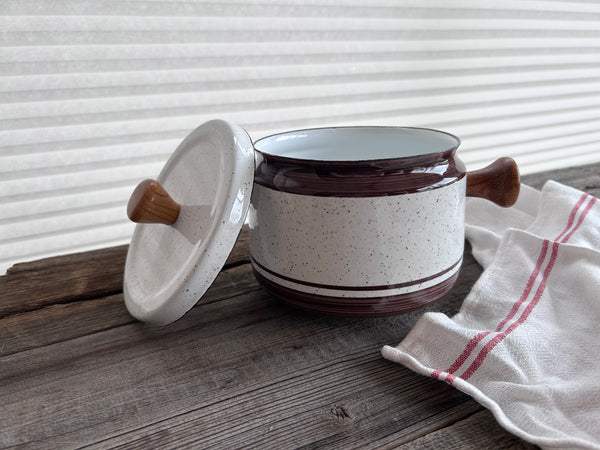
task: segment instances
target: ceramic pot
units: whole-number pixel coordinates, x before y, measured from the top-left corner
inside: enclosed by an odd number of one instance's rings
[[[255,276],[264,289],[280,300],[306,310],[328,315],[358,317],[395,315],[426,305],[444,296],[456,281],[462,261],[464,246],[464,208],[466,195],[484,197],[503,206],[510,206],[517,200],[520,185],[518,171],[513,159],[503,158],[485,169],[468,174],[456,154],[460,141],[453,135],[432,129],[397,127],[341,127],[294,131],[266,137],[254,143],[254,178],[248,216],[251,259]],[[140,208],[140,198],[149,197],[147,187],[138,189],[130,201],[130,210],[156,210],[151,201]],[[172,217],[159,220],[129,216],[135,221],[174,223],[177,218],[177,205],[174,200],[170,206],[163,207],[162,212],[172,210]],[[157,196],[168,199],[166,192]]]
[[[467,175],[463,164],[456,155],[459,139],[449,134],[431,129],[376,127],[350,127],[294,131],[264,138],[254,144],[257,151],[257,167],[249,217],[251,258],[255,275],[264,288],[278,298],[301,308],[325,314],[362,317],[399,314],[423,306],[440,298],[449,291],[458,276],[464,249],[464,205],[467,192],[509,205],[517,199],[519,182],[518,173],[512,160],[504,159],[483,172]]]

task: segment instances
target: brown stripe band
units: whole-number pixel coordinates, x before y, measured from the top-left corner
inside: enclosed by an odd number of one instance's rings
[[[451,289],[459,275],[459,271],[445,280],[429,288],[398,295],[363,298],[355,299],[332,297],[305,293],[284,287],[269,280],[263,276],[253,267],[254,274],[260,284],[266,291],[280,300],[294,306],[314,313],[333,316],[358,318],[391,316],[404,313],[427,305],[441,298]]]
[[[439,277],[449,272],[459,265],[462,261],[462,257],[448,268],[433,275],[416,280],[408,282],[399,283],[391,285],[369,286],[341,286],[329,285],[297,280],[293,278],[281,275],[263,266],[251,257],[251,263],[266,272],[283,280],[311,287],[333,290],[360,291],[376,291],[389,290],[408,287],[430,281]]]
[[[465,176],[465,165],[455,156],[456,148],[440,153],[407,158],[351,162],[336,162],[304,160],[268,155],[260,153],[259,162],[255,174],[255,183],[272,189],[296,194],[337,197],[370,197],[396,195],[420,192],[440,188],[458,181]]]

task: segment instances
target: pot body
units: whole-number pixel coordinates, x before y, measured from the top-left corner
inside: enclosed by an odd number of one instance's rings
[[[421,307],[442,297],[455,283],[462,261],[464,242],[464,213],[466,182],[464,167],[455,155],[458,139],[456,145],[441,152],[395,158],[383,158],[358,161],[296,158],[260,152],[257,146],[257,169],[249,214],[251,259],[255,276],[264,288],[279,299],[298,307],[319,313],[339,316],[362,317],[394,315]]]

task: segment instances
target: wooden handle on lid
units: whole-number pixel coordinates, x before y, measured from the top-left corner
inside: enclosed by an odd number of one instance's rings
[[[485,198],[503,207],[508,207],[514,205],[518,198],[520,190],[520,178],[518,168],[514,160],[504,156],[488,166],[478,170],[467,173],[467,190],[466,195],[468,196]]]
[[[180,211],[180,205],[174,201],[161,185],[156,180],[148,179],[141,182],[136,188],[130,198],[127,209],[127,214],[131,221],[138,223],[160,223],[170,225],[176,221]]]

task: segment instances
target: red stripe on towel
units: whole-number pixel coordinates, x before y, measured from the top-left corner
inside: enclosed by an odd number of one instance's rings
[[[500,332],[507,322],[512,319],[517,312],[524,301],[528,298],[530,294],[536,279],[538,278],[541,267],[545,259],[549,245],[549,240],[543,240],[542,248],[533,271],[532,272],[528,280],[525,288],[521,296],[518,301],[514,303],[508,314],[498,326],[495,331]]]
[[[567,242],[574,233],[582,224],[587,214],[592,207],[596,200],[594,196],[582,213],[576,225],[571,229],[579,210],[589,195],[584,193],[574,206],[564,229],[555,239],[550,259],[543,274],[542,279],[534,296],[517,321],[510,325],[505,332],[497,335],[484,346],[469,368],[460,377],[466,380],[480,367],[488,353],[509,334],[516,328],[525,321],[541,297],[545,289],[547,279],[555,263],[558,253],[558,242],[563,243]],[[497,333],[511,320],[528,297],[539,274],[547,253],[550,241],[544,240],[536,263],[523,292],[519,299],[513,306],[505,318],[496,329]],[[469,341],[462,352],[447,370],[446,381],[451,384],[456,377],[452,375],[460,368],[469,357],[481,340],[492,332],[488,331],[479,333]],[[441,371],[435,369],[430,376],[437,378],[441,375]]]
[[[567,225],[561,234],[556,238],[555,237],[555,241],[560,241],[561,238],[565,235],[572,225],[575,219],[576,214],[579,209],[583,203],[589,195],[585,193],[583,193],[579,200],[574,207],[569,217]]]
[[[582,213],[578,221],[576,226],[565,236],[561,242],[561,243],[565,243],[569,240],[576,230],[580,227],[584,220],[587,215],[595,203],[596,202],[596,198],[595,197],[591,197],[591,199],[584,211]]]
[[[445,372],[449,374],[452,374],[457,371],[460,367],[466,360],[479,342],[489,334],[492,333],[489,331],[479,333],[473,338],[469,342],[459,357],[455,361]],[[439,378],[442,372],[438,370],[434,370],[430,376],[434,378]]]
[[[464,350],[450,367],[445,371],[451,374],[455,373],[464,363],[475,348],[478,343],[484,338],[491,333],[491,331],[487,331],[478,333],[475,337],[471,339],[467,345]]]
[[[549,243],[548,241],[544,241],[541,251],[533,271],[528,281],[525,289],[519,300],[515,303],[503,321],[498,326],[495,331],[500,332],[504,327],[508,321],[512,319],[531,292],[533,285],[539,274],[540,268],[546,256]],[[562,232],[556,237],[554,241],[559,241],[568,231],[572,226],[579,209],[589,195],[584,192],[573,208],[568,219],[567,224]],[[566,238],[568,240],[572,234],[582,223],[579,223]]]
[[[529,303],[519,318],[509,326],[505,332],[497,334],[493,339],[486,343],[470,366],[459,377],[466,380],[475,373],[476,370],[481,366],[489,352],[498,344],[527,319],[530,314],[539,301],[545,289],[547,279],[550,274],[555,263],[558,253],[559,245],[556,241],[553,245],[552,251],[549,262],[545,269],[540,283],[533,298]]]
[[[573,211],[577,212],[586,198],[591,197],[591,199],[581,214],[577,224],[567,234],[561,233],[554,242],[550,259],[543,274],[542,279],[534,296],[518,319],[509,326],[506,331],[497,335],[484,346],[471,365],[460,377],[465,381],[472,376],[484,361],[488,353],[507,336],[519,326],[525,322],[539,301],[545,290],[548,278],[555,264],[561,243],[566,243],[575,232],[582,224],[596,200],[596,199],[585,193],[572,210],[571,217],[575,217]],[[567,230],[572,224],[571,220],[567,226]],[[557,240],[562,237],[561,241]]]

